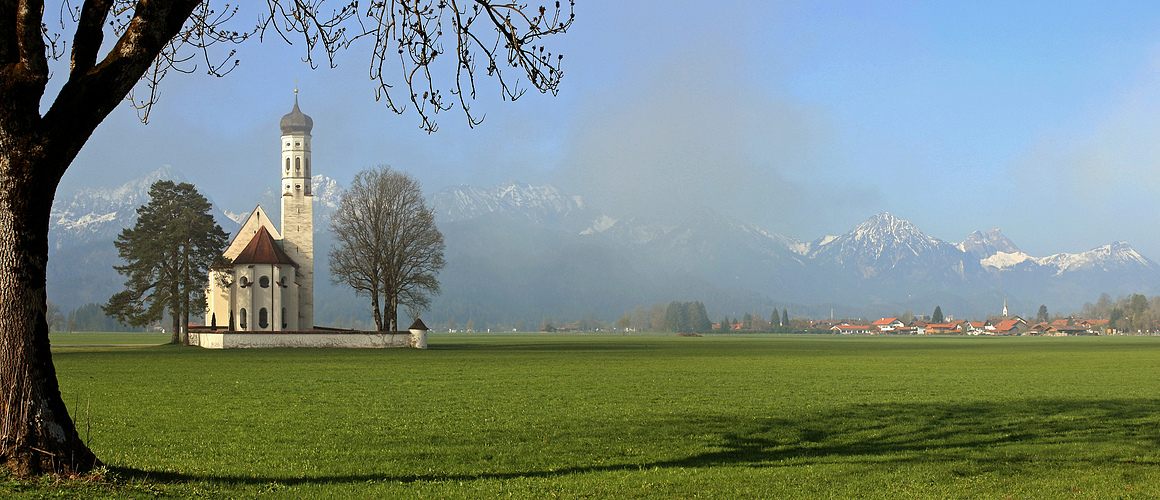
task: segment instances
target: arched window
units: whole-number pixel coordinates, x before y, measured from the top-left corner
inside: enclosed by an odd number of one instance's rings
[[[290,158],[288,157],[286,158],[285,167],[286,171],[289,172],[290,170]]]
[[[247,326],[247,311],[245,308],[241,308],[239,312],[239,326],[241,330],[246,330]]]
[[[262,288],[268,288],[270,285],[270,279],[266,276],[261,276],[259,279],[259,286]]]
[[[265,329],[269,326],[268,315],[268,310],[265,308],[261,308],[259,311],[259,315],[258,324],[261,329]]]
[[[300,172],[301,168],[301,157],[296,157],[295,160],[295,170]]]
[[[282,321],[282,328],[284,329],[288,327],[288,325],[286,321],[286,316],[287,312],[285,307],[283,307],[281,311]]]

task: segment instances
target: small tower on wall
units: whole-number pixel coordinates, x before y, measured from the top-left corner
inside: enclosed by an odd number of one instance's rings
[[[280,168],[282,180],[281,211],[281,228],[283,249],[299,266],[296,280],[299,292],[298,323],[300,330],[312,330],[314,325],[313,312],[313,240],[311,174],[311,133],[313,120],[299,110],[296,88],[293,110],[280,120],[282,152]]]

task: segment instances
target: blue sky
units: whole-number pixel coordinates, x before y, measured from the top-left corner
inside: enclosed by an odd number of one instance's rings
[[[166,82],[149,126],[139,125],[132,109],[123,105],[100,127],[64,179],[62,193],[87,185],[112,185],[169,163],[227,208],[242,209],[278,179],[278,119],[291,108],[296,77],[302,110],[314,118],[314,171],[347,183],[359,169],[382,163],[413,173],[429,192],[460,182],[484,186],[510,179],[533,183],[552,182],[618,214],[638,213],[659,217],[710,208],[803,240],[842,232],[875,213],[886,211],[913,222],[928,234],[953,242],[997,226],[1032,256],[1081,251],[1123,239],[1152,259],[1160,259],[1160,208],[1153,200],[1160,191],[1160,4],[1143,2],[618,2],[579,2],[574,29],[549,45],[565,57],[565,78],[558,97],[529,93],[516,102],[502,102],[497,90],[484,84],[473,110],[486,113],[485,123],[470,131],[458,110],[439,115],[440,131],[431,136],[419,130],[414,114],[395,115],[374,101],[364,53],[357,48],[340,56],[338,68],[312,70],[300,61],[302,48],[276,40],[240,46],[241,67],[225,78],[174,74]]]

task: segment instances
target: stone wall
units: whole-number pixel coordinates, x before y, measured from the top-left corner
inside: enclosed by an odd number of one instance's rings
[[[190,344],[212,349],[258,348],[353,348],[374,349],[397,348],[427,348],[427,332],[422,330],[413,330],[408,332],[379,332],[369,331],[335,332],[316,331],[302,332],[262,332],[242,331],[190,332]]]

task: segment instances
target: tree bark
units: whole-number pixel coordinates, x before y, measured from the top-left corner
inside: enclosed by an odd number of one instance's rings
[[[379,301],[379,293],[377,288],[372,287],[370,293],[372,305],[372,314],[375,322],[376,330],[380,332],[385,331],[383,325],[383,318],[380,310]]]
[[[26,143],[33,154],[26,156],[15,154],[13,141],[0,141],[0,284],[0,391],[0,461],[17,475],[24,476],[52,472],[69,475],[85,472],[101,463],[81,440],[61,396],[51,355],[46,316],[46,272],[48,257],[48,215],[59,176],[37,175],[41,170],[32,168],[43,155],[34,154],[41,148]]]

